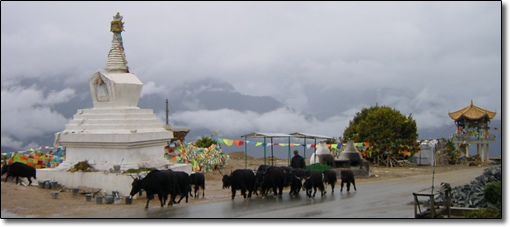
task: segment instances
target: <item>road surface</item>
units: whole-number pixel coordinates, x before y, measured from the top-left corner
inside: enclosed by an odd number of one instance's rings
[[[321,197],[318,191],[314,199],[307,198],[302,190],[299,197],[291,198],[285,190],[281,199],[270,196],[264,199],[255,195],[252,199],[244,199],[237,193],[235,200],[227,199],[191,204],[178,204],[171,207],[164,207],[152,206],[146,211],[141,207],[121,212],[100,213],[66,218],[410,218],[414,217],[414,210],[412,193],[425,190],[429,191],[432,185],[432,175],[393,179],[387,182],[367,182],[357,185],[357,191],[354,191],[351,184],[351,192],[346,192],[346,187],[340,194],[338,182],[333,195],[329,186],[325,197]],[[474,167],[472,168],[437,174],[434,177],[434,187],[438,189],[441,182],[448,182],[453,187],[468,183],[483,173],[484,167]]]

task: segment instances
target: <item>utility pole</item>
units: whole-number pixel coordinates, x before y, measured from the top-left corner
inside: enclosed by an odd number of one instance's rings
[[[168,105],[168,99],[166,99],[166,125],[168,125],[168,112],[169,114]]]

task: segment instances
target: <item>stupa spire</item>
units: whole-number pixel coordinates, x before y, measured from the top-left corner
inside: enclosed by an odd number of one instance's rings
[[[104,68],[107,73],[129,73],[129,68],[127,65],[127,61],[124,52],[123,40],[122,39],[121,32],[124,31],[124,22],[122,22],[123,17],[117,11],[117,15],[113,16],[113,21],[111,21],[111,32],[113,32],[112,46],[108,54],[108,57],[106,67]]]

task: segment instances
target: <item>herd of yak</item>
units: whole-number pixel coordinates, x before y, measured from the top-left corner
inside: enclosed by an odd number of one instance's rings
[[[312,170],[296,169],[284,166],[277,166],[261,165],[256,171],[249,169],[236,169],[229,175],[220,172],[223,176],[223,189],[230,187],[232,192],[231,198],[234,199],[237,190],[241,190],[241,195],[245,198],[251,198],[252,193],[256,195],[261,195],[264,199],[271,189],[276,197],[281,197],[283,188],[290,186],[290,196],[295,197],[303,189],[309,198],[315,197],[318,188],[323,196],[326,194],[326,186],[330,183],[333,193],[337,178],[337,173],[333,170],[326,170],[322,172],[317,170]],[[181,171],[163,170],[153,170],[147,174],[144,178],[138,177],[133,177],[132,189],[130,195],[132,196],[145,190],[147,197],[147,203],[144,209],[148,209],[148,205],[150,200],[154,199],[154,195],[157,194],[162,208],[169,199],[168,206],[178,203],[185,197],[188,203],[188,194],[193,197],[192,188],[194,185],[194,196],[197,197],[197,192],[201,187],[202,191],[202,197],[204,197],[205,181],[205,176],[201,173],[193,173],[189,175],[185,172]],[[347,183],[347,191],[350,191],[350,183],[356,189],[353,171],[349,169],[344,169],[340,171],[341,187],[340,192],[342,192],[344,183]],[[177,202],[176,196],[181,196]]]
[[[223,189],[230,187],[232,192],[231,198],[234,199],[237,190],[241,190],[241,195],[245,198],[251,198],[252,193],[258,196],[260,191],[262,198],[266,197],[271,189],[276,197],[281,197],[283,188],[290,186],[290,196],[294,197],[303,189],[309,198],[315,197],[318,187],[323,197],[326,193],[326,186],[330,183],[333,193],[337,178],[337,173],[333,170],[326,170],[322,172],[317,170],[307,170],[282,166],[278,166],[260,165],[257,171],[249,169],[236,169],[229,175],[220,172],[223,176]],[[133,180],[130,196],[133,196],[138,193],[146,192],[147,202],[145,209],[148,209],[149,203],[157,193],[162,207],[166,204],[166,200],[169,200],[168,207],[178,202],[179,204],[184,197],[188,203],[188,196],[197,197],[197,192],[202,188],[202,197],[204,197],[205,181],[204,174],[198,172],[190,174],[182,171],[164,170],[153,170],[144,177],[136,177],[131,176]],[[25,164],[16,162],[10,165],[4,165],[2,169],[2,175],[7,174],[6,181],[9,176],[16,177],[16,185],[18,182],[19,177],[27,177],[29,185],[33,182],[29,178],[36,178],[36,169]],[[347,191],[350,191],[350,182],[356,189],[353,171],[349,169],[342,169],[340,172],[341,186],[340,193],[343,189],[344,183],[347,183]],[[194,186],[194,193],[192,193],[192,186]],[[181,197],[176,201],[177,196]]]

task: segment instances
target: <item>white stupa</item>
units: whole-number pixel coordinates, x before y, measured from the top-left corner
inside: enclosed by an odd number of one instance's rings
[[[322,163],[323,159],[322,157],[325,155],[331,155],[331,153],[327,146],[327,143],[324,141],[320,141],[315,152],[310,156],[310,164]]]
[[[151,109],[141,109],[137,107],[143,84],[134,74],[129,72],[125,56],[121,34],[123,27],[122,17],[117,13],[111,23],[111,30],[114,34],[104,73],[98,72],[94,73],[88,81],[94,105],[93,109],[79,109],[70,122],[65,125],[65,130],[56,134],[55,142],[66,147],[66,160],[57,168],[62,169],[69,169],[77,163],[86,160],[98,170],[109,170],[115,165],[121,165],[121,169],[149,167],[163,168],[171,163],[164,156],[164,147],[173,137],[173,132],[165,129]]]

